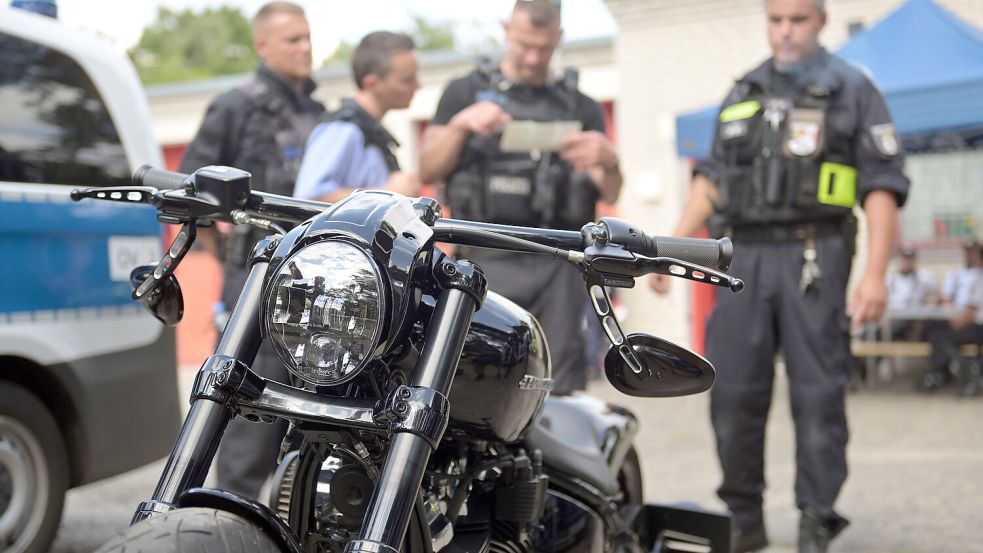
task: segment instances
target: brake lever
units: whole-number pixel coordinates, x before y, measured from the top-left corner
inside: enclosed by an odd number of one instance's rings
[[[127,203],[150,204],[154,196],[160,192],[157,188],[146,186],[122,186],[118,187],[88,188],[76,188],[71,191],[70,195],[71,201],[78,202],[84,199],[93,199],[113,201]]]
[[[660,257],[656,258],[648,258],[639,256],[649,273],[663,274],[683,278],[694,281],[728,288],[735,293],[741,293],[745,285],[743,280],[719,271],[673,258]]]
[[[634,287],[634,277],[655,273],[684,278],[698,282],[729,288],[732,292],[739,293],[744,289],[744,281],[717,270],[669,257],[658,257],[652,258],[630,252],[621,247],[609,245],[603,246],[593,245],[584,250],[584,258],[582,262],[588,273],[600,273],[604,285],[628,288]]]

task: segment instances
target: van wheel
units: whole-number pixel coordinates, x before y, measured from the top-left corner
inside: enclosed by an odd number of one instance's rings
[[[96,553],[175,553],[193,551],[213,553],[279,553],[279,549],[275,542],[257,526],[237,515],[221,510],[205,508],[181,508],[149,518],[124,530],[115,538],[98,549]]]
[[[46,406],[24,387],[9,382],[0,382],[0,549],[6,553],[39,553],[47,551],[59,525],[68,481],[68,469],[67,456],[59,428]]]

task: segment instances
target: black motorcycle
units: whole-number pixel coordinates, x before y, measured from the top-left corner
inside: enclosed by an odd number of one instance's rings
[[[360,191],[332,205],[251,191],[248,172],[214,165],[188,175],[143,168],[134,177],[135,186],[76,190],[71,197],[151,204],[162,222],[183,226],[159,263],[132,272],[133,296],[165,324],[177,324],[184,310],[181,291],[173,272],[194,243],[197,226],[217,221],[253,225],[271,232],[252,249],[249,275],[214,354],[203,363],[193,387],[190,410],[152,498],[138,506],[132,526],[100,551],[268,551],[349,553],[695,551],[729,552],[730,524],[727,516],[691,509],[643,504],[640,463],[632,443],[638,424],[632,413],[587,396],[550,398],[550,357],[543,331],[531,314],[490,291],[479,267],[443,254],[436,242],[543,255],[572,262],[583,271],[592,305],[612,346],[605,358],[605,375],[618,390],[633,396],[664,397],[699,393],[710,388],[715,372],[705,358],[648,334],[624,335],[614,315],[606,287],[630,287],[639,275],[661,273],[740,290],[742,282],[706,266],[728,268],[732,250],[729,241],[651,237],[621,219],[605,218],[576,232],[487,224],[441,218],[439,205],[430,198],[411,199],[384,191]],[[237,415],[261,425],[284,419],[289,422],[268,506],[225,491],[201,488],[228,422]],[[263,379],[249,369],[262,340],[268,340],[295,380],[290,385]]]

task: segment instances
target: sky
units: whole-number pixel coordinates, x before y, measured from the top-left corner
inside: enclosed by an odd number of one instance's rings
[[[469,38],[477,40],[483,37],[501,38],[500,22],[508,16],[514,0],[355,0],[351,2],[336,0],[293,0],[305,8],[311,23],[314,60],[321,60],[330,55],[341,39],[353,43],[369,32],[376,30],[403,30],[409,28],[412,17],[418,15],[433,22],[452,21],[457,29],[459,42],[467,43]],[[119,48],[125,50],[137,42],[144,27],[154,21],[158,6],[180,11],[191,7],[194,11],[225,5],[238,7],[250,18],[266,0],[58,0],[59,18],[63,23],[93,30],[110,37]],[[615,22],[601,0],[567,0],[563,5],[563,23],[566,41],[612,35],[616,32]]]

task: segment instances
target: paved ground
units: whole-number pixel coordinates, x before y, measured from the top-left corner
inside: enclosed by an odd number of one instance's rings
[[[839,510],[853,522],[831,549],[840,553],[983,553],[983,397],[959,400],[950,389],[929,397],[913,393],[906,378],[852,392],[848,404],[851,433],[849,454],[851,473],[839,503]],[[633,408],[642,421],[642,431],[637,444],[643,461],[647,499],[662,502],[693,501],[708,507],[720,507],[714,493],[718,474],[707,413],[707,396],[656,400],[625,397],[604,384],[597,384],[591,392]],[[52,551],[56,553],[88,553],[126,525],[135,506],[151,493],[163,464],[159,463],[69,492],[62,526]],[[779,382],[768,431],[766,515],[773,546],[768,553],[794,552],[798,516],[793,507],[794,446],[784,382]],[[188,385],[188,373],[181,379]]]

